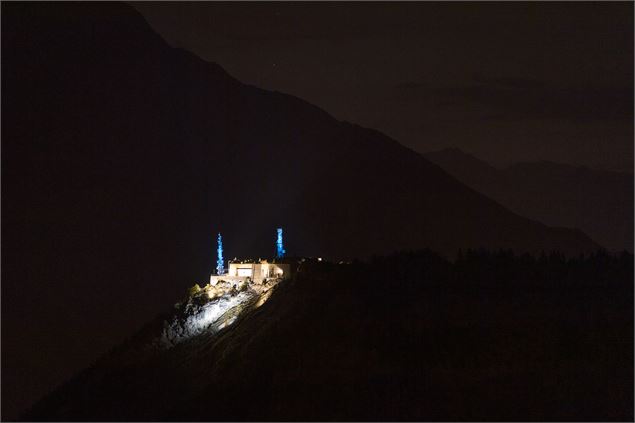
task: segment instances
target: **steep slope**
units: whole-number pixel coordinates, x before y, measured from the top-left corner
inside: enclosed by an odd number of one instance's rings
[[[507,254],[469,256],[452,265],[434,254],[418,253],[380,259],[370,264],[337,265],[305,263],[295,279],[281,282],[268,301],[222,331],[206,331],[168,350],[152,346],[162,330],[161,318],[35,406],[23,416],[25,420],[98,421],[572,421],[627,421],[633,417],[633,381],[632,254],[619,257],[598,256],[570,262],[557,255],[536,260]]]
[[[502,169],[498,169],[458,149],[445,149],[439,151],[427,153],[425,157],[445,170],[467,185],[478,191],[483,193],[513,211],[553,226],[567,226],[579,228],[608,249],[633,251],[633,178],[631,174],[598,170],[548,162],[519,163]]]
[[[358,257],[400,249],[427,247],[449,254],[468,246],[509,247],[519,250],[557,249],[571,254],[598,247],[580,231],[556,229],[519,217],[462,184],[419,155],[377,132],[336,120],[323,111],[295,97],[240,84],[216,64],[205,62],[185,51],[170,48],[130,6],[114,3],[6,3],[2,3],[2,338],[3,380],[21,389],[3,389],[3,402],[12,391],[15,401],[22,400],[29,385],[35,394],[59,380],[173,301],[186,284],[204,280],[212,269],[214,233],[223,231],[227,256],[264,256],[273,253],[273,229],[284,226],[288,251],[301,256]]]

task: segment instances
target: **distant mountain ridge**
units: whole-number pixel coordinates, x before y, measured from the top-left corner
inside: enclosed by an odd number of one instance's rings
[[[456,148],[449,148],[424,154],[426,158],[435,163],[467,185],[488,196],[511,210],[528,217],[555,226],[572,226],[582,230],[602,245],[612,250],[622,250],[633,251],[633,174],[601,170],[547,161],[517,163],[500,169]]]

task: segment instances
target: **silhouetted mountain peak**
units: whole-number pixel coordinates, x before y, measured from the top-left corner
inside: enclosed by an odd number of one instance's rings
[[[3,40],[3,52],[11,57],[5,70],[6,98],[12,100],[11,125],[22,122],[28,130],[13,137],[4,146],[6,156],[14,153],[13,144],[22,138],[19,154],[28,162],[43,147],[67,163],[61,168],[38,167],[37,172],[48,182],[60,178],[57,207],[66,207],[62,200],[77,195],[69,181],[80,171],[97,188],[109,193],[109,208],[100,207],[98,215],[85,215],[86,227],[73,229],[82,233],[95,226],[89,221],[100,218],[109,219],[124,204],[129,213],[146,216],[162,202],[160,218],[144,228],[170,227],[170,242],[183,243],[191,260],[190,269],[207,270],[210,228],[219,227],[243,254],[264,254],[269,248],[267,234],[275,222],[284,222],[299,254],[351,257],[425,246],[451,254],[461,247],[485,245],[534,250],[556,248],[573,251],[593,249],[596,244],[515,216],[494,202],[460,184],[419,155],[377,131],[337,121],[326,112],[296,97],[244,85],[227,75],[222,68],[183,50],[173,49],[157,36],[136,11],[126,5],[90,5],[68,3],[61,7],[20,4],[6,8],[5,14],[17,15],[10,22],[22,22],[10,40]],[[38,98],[38,122],[31,122],[33,103],[29,98]],[[32,41],[54,40],[55,55],[51,53],[51,44]],[[93,55],[77,55],[78,47]],[[126,181],[126,190],[119,189],[119,181]],[[395,222],[407,222],[402,228]]]

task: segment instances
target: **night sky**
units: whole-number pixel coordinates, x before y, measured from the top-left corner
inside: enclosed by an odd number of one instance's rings
[[[190,50],[207,60],[218,63],[237,79],[257,86],[292,94],[319,106],[337,118],[380,130],[420,153],[455,146],[495,164],[543,160],[632,172],[633,160],[633,3],[447,3],[322,3],[302,4],[280,3],[133,3],[152,25],[170,44]]]

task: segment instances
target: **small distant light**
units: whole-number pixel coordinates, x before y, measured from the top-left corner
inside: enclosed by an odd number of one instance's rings
[[[318,258],[318,261],[322,261],[322,258]]]

